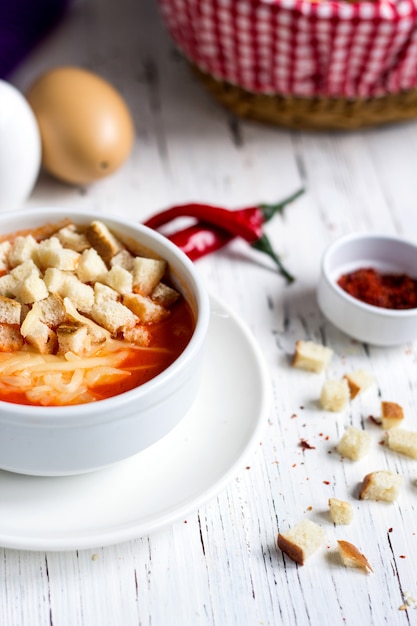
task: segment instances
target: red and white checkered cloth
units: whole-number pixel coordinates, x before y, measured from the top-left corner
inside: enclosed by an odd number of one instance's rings
[[[184,55],[200,69],[216,78],[238,85],[251,92],[306,96],[374,97],[417,87],[417,0],[381,0],[374,2],[365,1],[354,4],[324,0],[313,2],[306,0],[159,0],[163,17],[173,39]]]

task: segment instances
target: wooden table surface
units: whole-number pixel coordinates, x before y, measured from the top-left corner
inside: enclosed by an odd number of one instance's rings
[[[260,440],[222,488],[188,516],[125,542],[108,545],[62,551],[3,548],[0,570],[0,625],[5,626],[197,626],[358,625],[417,625],[417,462],[379,445],[384,433],[368,416],[379,417],[381,399],[400,403],[404,407],[406,428],[417,431],[417,343],[387,349],[356,343],[323,319],[314,298],[323,250],[338,237],[351,232],[374,231],[402,235],[417,242],[417,122],[348,133],[303,132],[267,127],[235,118],[214,102],[192,75],[161,24],[155,0],[86,0],[74,3],[66,18],[14,73],[10,80],[24,91],[38,74],[55,65],[71,64],[86,67],[108,79],[124,96],[135,119],[136,141],[131,157],[117,173],[90,186],[69,187],[42,174],[26,206],[52,205],[93,209],[98,215],[117,214],[140,221],[160,209],[179,202],[198,200],[234,208],[281,199],[303,186],[307,192],[266,228],[270,239],[297,280],[288,287],[268,260],[238,241],[196,264],[208,290],[223,301],[248,328],[265,360],[273,397]],[[322,382],[358,368],[368,369],[377,383],[340,413],[323,412],[318,402]],[[277,531],[284,531],[304,517],[319,523],[326,532],[326,544],[301,567],[292,562],[277,548]],[[393,503],[359,501],[357,488],[366,472],[389,468],[405,478],[399,498]],[[290,367],[296,340],[308,339],[328,345],[335,352],[329,367],[324,374],[311,374]],[[342,460],[334,448],[348,425],[366,429],[371,434],[371,452],[359,462]],[[374,569],[373,575],[342,566],[337,553],[337,539],[351,540],[366,556]],[[330,495],[352,502],[355,520],[348,526],[333,526],[327,513]],[[216,448],[212,448],[212,463],[216,465]],[[307,441],[312,448],[302,448],[301,440]]]

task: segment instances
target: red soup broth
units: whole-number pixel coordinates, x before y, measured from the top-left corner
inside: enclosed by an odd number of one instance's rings
[[[100,349],[90,356],[80,357],[83,364],[82,368],[73,367],[69,372],[64,370],[69,365],[64,356],[50,355],[40,355],[31,346],[27,345],[17,352],[0,352],[0,401],[18,404],[37,406],[61,406],[88,403],[112,397],[134,389],[152,379],[169,367],[185,349],[193,334],[196,322],[194,313],[185,296],[181,295],[172,306],[167,317],[158,322],[146,325],[149,338],[149,343],[147,347],[136,346],[122,339],[111,340]],[[111,361],[115,356],[116,364],[109,362],[110,371],[88,386],[86,394],[80,394],[77,388],[77,378],[85,371],[91,371],[92,375],[102,366],[100,359],[107,358]],[[56,375],[65,377],[55,385],[52,398],[45,381]],[[9,359],[22,358],[25,365],[17,367],[11,375],[7,367]],[[37,237],[38,240],[48,237],[52,233],[44,231],[44,236]],[[27,376],[31,376],[32,389],[28,389]],[[1,238],[13,241],[17,234],[12,235]],[[39,365],[36,360],[46,358],[46,363]],[[36,370],[40,367],[42,372],[38,378]],[[49,359],[53,365],[50,372],[48,368]],[[62,386],[62,394],[56,391]],[[35,231],[21,231],[25,234]],[[21,379],[25,384],[19,384]],[[86,387],[85,380],[82,386]]]

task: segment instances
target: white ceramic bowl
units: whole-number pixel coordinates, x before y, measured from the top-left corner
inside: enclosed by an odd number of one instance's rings
[[[51,407],[25,406],[0,401],[0,468],[15,472],[35,475],[54,476],[81,473],[104,467],[132,456],[159,440],[178,424],[191,406],[198,392],[209,320],[209,299],[203,284],[192,262],[174,245],[161,235],[137,223],[85,211],[49,208],[0,213],[0,234],[6,234],[25,228],[35,228],[67,217],[79,224],[86,224],[96,219],[102,219],[114,233],[136,240],[168,261],[174,284],[189,301],[196,317],[196,327],[190,342],[175,362],[155,378],[132,390],[111,398],[91,403],[73,406]]]
[[[361,268],[371,267],[386,273],[404,273],[412,277],[417,277],[417,246],[403,238],[381,234],[352,234],[335,241],[325,252],[322,259],[320,276],[317,293],[319,307],[326,318],[338,328],[354,339],[377,346],[393,346],[417,339],[417,308],[400,310],[388,309],[366,304],[348,294],[336,283],[341,275]]]

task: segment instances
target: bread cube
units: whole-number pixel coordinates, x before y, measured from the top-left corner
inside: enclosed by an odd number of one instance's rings
[[[160,281],[163,277],[167,268],[167,264],[165,260],[155,259],[144,257],[134,257],[132,273],[133,275],[133,291],[146,296],[150,295]]]
[[[28,276],[36,274],[40,277],[40,272],[39,267],[33,262],[34,261],[30,259],[26,261],[15,267],[10,271],[10,275],[14,278],[16,282],[25,280]]]
[[[133,265],[134,257],[127,249],[123,249],[111,258],[110,266],[114,266],[116,265],[121,267],[129,271],[133,271]]]
[[[28,304],[44,299],[48,296],[48,290],[45,283],[36,271],[34,271],[23,280],[17,283],[15,290],[16,297],[21,303]]]
[[[103,277],[102,279],[104,283],[121,294],[127,294],[132,292],[133,282],[133,278],[132,273],[120,266],[114,265]]]
[[[25,317],[20,330],[22,335],[26,340],[29,343],[35,347],[37,351],[42,354],[46,354],[54,352],[56,345],[56,333],[40,320],[36,310],[32,308]]]
[[[10,298],[0,296],[0,323],[4,324],[15,325],[19,325],[21,320],[21,304],[15,300]]]
[[[40,320],[51,328],[55,328],[66,320],[66,313],[62,298],[57,294],[49,294],[46,298],[35,303],[33,307],[38,314]]]
[[[110,300],[102,305],[94,305],[91,310],[90,314],[94,321],[95,321],[109,331],[112,335],[116,335],[119,331],[123,331],[128,328],[133,328],[139,320],[134,313],[120,302]]]
[[[320,402],[323,409],[336,412],[342,411],[346,406],[350,397],[349,387],[346,379],[329,380],[331,379],[324,381],[321,392]]]
[[[356,461],[361,459],[368,454],[370,446],[370,441],[371,441],[369,433],[363,430],[350,426],[344,433],[337,446],[337,450],[340,454],[342,456],[350,459]]]
[[[400,489],[402,485],[402,476],[387,470],[381,470],[369,473],[364,478],[361,487],[359,497],[362,500],[368,500],[392,502],[396,500],[399,494]]]
[[[169,315],[169,311],[155,302],[153,302],[151,298],[138,294],[128,294],[123,297],[123,304],[129,308],[139,319],[144,324],[156,323],[161,321]]]
[[[347,525],[351,523],[353,519],[353,507],[349,502],[345,501],[332,497],[328,501],[329,509],[331,518],[334,524],[339,525]]]
[[[107,273],[108,270],[106,264],[98,253],[94,248],[89,248],[83,251],[79,260],[76,270],[76,274],[81,281],[85,283],[94,283],[98,281],[102,282],[103,278]]]
[[[381,423],[382,427],[386,430],[397,427],[401,424],[404,419],[404,415],[403,408],[398,404],[393,402],[381,401]]]
[[[387,441],[388,447],[392,450],[414,459],[417,459],[417,432],[403,429],[401,428],[393,428],[388,431],[387,436]]]
[[[151,294],[151,299],[155,302],[166,308],[169,308],[173,306],[180,296],[179,292],[163,283],[159,282]]]
[[[292,363],[293,367],[319,373],[323,371],[327,366],[334,352],[329,348],[311,341],[306,341],[300,340],[296,342],[295,348],[295,352]]]
[[[368,573],[374,572],[367,559],[358,549],[355,545],[349,542],[342,540],[338,540],[339,553],[343,564],[347,567],[359,568],[363,570]]]
[[[304,565],[306,560],[322,545],[325,539],[325,532],[321,526],[306,518],[303,519],[285,533],[278,533],[278,547],[292,560],[300,565]]]
[[[143,347],[147,347],[150,343],[150,339],[149,332],[147,328],[141,325],[136,325],[135,327],[126,329],[123,332],[123,338],[127,341],[136,345]]]
[[[353,399],[360,393],[366,390],[372,385],[374,381],[374,377],[364,369],[359,369],[357,370],[345,375],[345,377],[348,383],[350,392],[350,397]]]
[[[112,257],[123,249],[124,247],[118,239],[113,235],[105,224],[97,220],[91,223],[86,230],[86,236],[92,247],[95,248],[98,253],[106,263],[109,263]]]
[[[10,298],[14,298],[16,294],[15,292],[18,281],[12,274],[6,274],[0,277],[0,295],[6,297]]]
[[[98,305],[104,303],[109,300],[118,300],[119,296],[118,292],[113,289],[107,285],[97,281],[94,285],[94,303]]]
[[[24,340],[20,332],[20,328],[16,325],[12,325],[5,323],[0,323],[0,352],[13,352],[19,350],[23,347]]]
[[[17,236],[12,244],[8,254],[8,260],[9,266],[13,268],[20,265],[26,261],[30,260],[37,264],[37,257],[38,243],[32,235],[25,236]]]
[[[0,243],[0,271],[7,271],[10,267],[8,259],[9,253],[11,249],[12,245],[10,241],[7,240]]]
[[[87,355],[91,348],[91,339],[88,331],[88,327],[78,322],[67,322],[59,325],[56,332],[58,341],[58,352],[61,354],[66,354],[67,352],[71,352],[79,356]]]
[[[80,253],[89,248],[90,244],[85,234],[79,232],[74,224],[70,224],[65,227],[60,229],[56,234],[63,247],[73,250]]]

